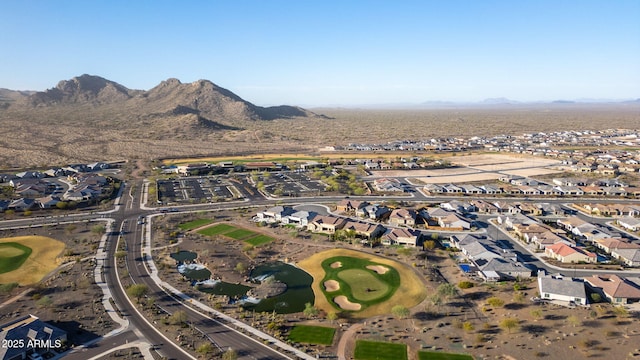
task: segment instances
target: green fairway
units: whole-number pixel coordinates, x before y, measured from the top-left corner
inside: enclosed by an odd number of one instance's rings
[[[236,229],[234,226],[225,224],[220,224],[210,227],[197,231],[197,233],[208,236],[212,236],[216,235],[223,234],[232,230]]]
[[[4,273],[12,271],[18,269],[26,260],[32,253],[32,249],[26,246],[13,242],[7,242],[5,243],[0,243],[0,273]]]
[[[274,240],[273,238],[265,235],[258,235],[244,240],[245,242],[254,246],[258,246],[272,241]]]
[[[420,351],[418,353],[418,359],[421,360],[473,360],[472,355],[462,354],[444,353],[440,352]]]
[[[383,265],[361,258],[342,256],[328,258],[320,264],[325,272],[325,276],[321,283],[330,280],[336,280],[339,284],[339,289],[328,293],[324,287],[323,292],[331,304],[337,309],[344,310],[334,302],[335,298],[342,295],[347,297],[350,302],[360,304],[362,310],[371,305],[374,305],[388,300],[394,293],[400,285],[400,274],[392,267]],[[386,270],[385,274],[380,274],[373,270],[367,268],[367,266],[383,266]],[[332,264],[342,264],[338,267],[332,267]]]
[[[404,344],[397,344],[384,342],[380,342],[361,340],[357,340],[354,355],[355,360],[398,360],[407,359],[407,346]]]
[[[339,278],[349,284],[351,289],[351,293],[356,300],[363,301],[371,301],[382,297],[386,295],[390,289],[389,285],[380,279],[377,274],[369,270],[361,269],[347,269],[338,273]]]
[[[293,327],[289,334],[289,340],[298,343],[318,344],[325,345],[330,345],[332,344],[335,332],[335,328],[318,326],[297,325]]]
[[[209,224],[213,222],[213,220],[209,219],[198,219],[178,225],[179,228],[186,231],[192,230]]]
[[[231,231],[224,234],[225,236],[238,240],[242,240],[255,235],[257,234],[252,231],[248,230],[239,228],[236,228],[236,230]]]
[[[276,240],[269,236],[260,234],[246,229],[227,224],[219,224],[196,231],[200,234],[208,236],[223,235],[230,238],[243,241],[254,246],[258,246]],[[200,226],[207,225],[205,224],[196,226],[195,222],[206,220],[201,218],[201,220],[197,220],[181,225],[185,225],[194,223],[193,228]]]

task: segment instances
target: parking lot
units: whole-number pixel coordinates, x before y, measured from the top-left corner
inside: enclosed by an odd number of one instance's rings
[[[230,190],[234,187],[226,178],[215,177],[193,177],[163,180],[157,180],[158,194],[158,200],[165,204],[176,203],[197,203],[212,202],[230,200],[235,197],[234,191]],[[235,193],[238,193],[236,189]]]
[[[276,196],[289,196],[293,197],[316,196],[320,195],[325,191],[326,185],[319,180],[311,179],[306,172],[277,172],[269,175],[268,177],[260,176],[258,180],[263,182],[265,191]]]

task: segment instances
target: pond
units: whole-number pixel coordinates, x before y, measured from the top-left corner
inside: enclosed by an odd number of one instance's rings
[[[251,278],[261,280],[267,277],[271,276],[287,285],[287,289],[284,293],[270,298],[264,299],[257,303],[246,302],[244,307],[250,310],[254,310],[258,312],[269,312],[274,311],[278,313],[293,313],[303,311],[306,302],[314,303],[314,295],[311,287],[313,279],[308,273],[294,266],[281,262],[276,262],[257,266],[251,273]]]
[[[191,262],[197,258],[197,253],[189,251],[182,250],[180,251],[175,253],[171,253],[170,256],[172,258],[178,262],[182,263],[187,261]]]
[[[198,286],[198,290],[207,293],[217,295],[227,295],[231,297],[240,297],[244,296],[251,287],[239,284],[230,283],[221,281],[217,281],[212,285],[202,286]]]
[[[183,264],[178,266],[178,270],[180,274],[181,274],[188,279],[194,281],[200,281],[209,279],[211,276],[211,271],[207,269],[204,265],[198,264]]]

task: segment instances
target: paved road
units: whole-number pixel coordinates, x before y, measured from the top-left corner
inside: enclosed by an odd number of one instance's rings
[[[153,282],[141,257],[143,240],[143,226],[137,224],[138,216],[156,213],[158,209],[141,208],[142,180],[135,184],[136,191],[132,196],[124,195],[116,209],[103,213],[89,212],[57,217],[38,217],[0,222],[0,229],[35,226],[68,222],[89,221],[96,218],[114,218],[115,229],[124,229],[123,239],[127,244],[127,266],[134,282],[147,284],[156,304],[171,313],[179,309],[187,313],[188,321],[212,339],[214,343],[222,349],[233,348],[239,353],[241,359],[285,359],[289,357],[232,330],[223,323],[181,304],[179,300],[166,293]],[[130,328],[117,335],[102,340],[69,356],[73,359],[87,359],[102,353],[106,350],[140,340],[145,340],[152,344],[160,356],[167,358],[184,359],[189,357],[181,348],[165,338],[137,312],[118,284],[115,261],[116,242],[121,231],[115,231],[108,236],[107,249],[110,261],[105,268],[105,280],[109,285],[117,306],[130,321]],[[276,203],[296,205],[323,213],[324,209],[313,204],[318,202],[319,198],[266,199],[257,193],[245,194],[251,198],[243,202],[181,206],[180,210],[191,211],[231,209],[241,207],[254,207],[258,210],[272,206]],[[536,268],[542,268],[552,272],[558,272],[557,268],[550,267],[501,230],[490,223],[486,229],[489,234],[507,240],[526,262]],[[402,196],[372,197],[363,196],[354,198],[378,202],[382,200],[434,202],[449,201],[455,199],[470,199],[464,196],[453,197],[449,196],[428,197],[419,192],[414,192],[411,197]],[[594,271],[565,270],[566,275],[581,276],[590,276]],[[548,199],[543,202],[566,203],[576,199]],[[343,196],[321,198],[322,202],[333,202],[341,200]],[[628,202],[622,199],[608,200],[598,199],[598,202]],[[540,201],[540,199],[506,199],[510,201]],[[248,186],[243,179],[241,186]],[[588,203],[588,199],[581,199]]]

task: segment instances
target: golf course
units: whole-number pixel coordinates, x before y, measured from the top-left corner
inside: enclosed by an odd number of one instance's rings
[[[44,236],[22,236],[20,237],[4,238],[0,239],[0,284],[15,283],[22,285],[27,285],[39,282],[43,277],[56,268],[58,264],[57,259],[65,247],[64,243]]]
[[[362,318],[380,314],[390,313],[393,306],[400,305],[410,308],[420,303],[426,296],[426,290],[421,281],[411,268],[398,262],[369,254],[345,249],[333,249],[312,255],[298,263],[300,267],[312,275],[314,280],[312,285],[316,300],[315,306],[325,311],[347,312],[354,317]]]

